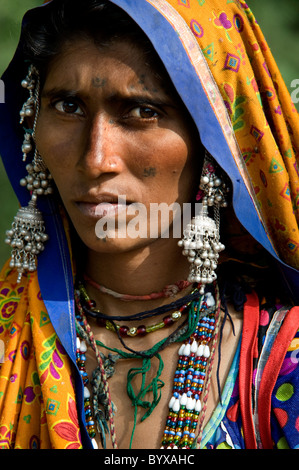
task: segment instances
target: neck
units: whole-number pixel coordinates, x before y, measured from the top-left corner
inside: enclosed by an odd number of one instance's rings
[[[173,284],[181,280],[186,280],[188,276],[189,268],[188,262],[177,245],[177,240],[173,240],[171,244],[169,239],[160,239],[159,241],[133,251],[122,253],[99,253],[92,251],[88,252],[87,260],[85,271],[88,276],[99,284],[119,293],[138,296],[150,294],[154,292],[161,292],[166,285]],[[92,286],[88,285],[87,287],[91,297],[95,299],[99,307],[107,314],[119,314],[136,313],[143,310],[147,310],[172,301],[181,296],[187,292],[183,291],[174,298],[154,299],[144,301],[140,300],[125,302],[121,300],[100,292]]]

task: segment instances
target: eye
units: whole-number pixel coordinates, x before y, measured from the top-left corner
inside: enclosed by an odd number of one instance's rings
[[[62,100],[55,102],[53,106],[60,112],[71,115],[72,114],[83,116],[85,114],[84,113],[78,104],[75,100],[67,99],[63,100]]]
[[[132,109],[128,114],[129,117],[131,117],[143,119],[151,119],[159,117],[159,113],[152,108],[147,106],[139,106],[137,107]]]

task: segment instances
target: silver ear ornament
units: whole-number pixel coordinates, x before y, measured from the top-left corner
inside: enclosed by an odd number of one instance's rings
[[[38,196],[50,194],[52,193],[51,181],[52,177],[48,172],[46,167],[35,147],[34,155],[31,163],[27,164],[26,168],[28,175],[20,180],[20,185],[26,187],[29,191],[31,195],[31,199],[26,207],[21,207],[14,218],[11,229],[6,231],[6,238],[5,242],[12,247],[10,267],[17,269],[18,274],[17,283],[20,283],[23,273],[27,271],[32,272],[37,269],[37,255],[44,250],[44,243],[48,240],[48,236],[45,232],[45,228],[42,214],[36,206]],[[38,70],[32,65],[30,65],[26,79],[22,81],[22,86],[29,91],[29,97],[23,106],[20,112],[20,124],[23,124],[25,119],[34,116],[34,122],[32,130],[25,129],[25,134],[22,146],[23,160],[25,162],[29,153],[33,150],[37,120],[39,112],[39,102],[40,82]]]
[[[178,245],[183,248],[183,255],[187,257],[190,264],[190,268],[188,282],[201,283],[200,294],[204,293],[206,285],[211,283],[217,279],[216,271],[219,254],[225,247],[220,241],[219,236],[220,222],[219,207],[227,207],[226,196],[229,190],[224,178],[219,176],[219,169],[206,152],[206,157],[203,166],[199,189],[200,189],[197,199],[202,203],[196,203],[196,213],[189,224],[187,224],[183,234],[183,239],[178,242]],[[209,215],[209,208],[213,208],[213,219]]]

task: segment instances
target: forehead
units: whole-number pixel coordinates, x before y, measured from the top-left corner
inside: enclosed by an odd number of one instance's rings
[[[47,70],[45,82],[46,86],[66,82],[70,85],[88,83],[92,75],[93,84],[100,86],[116,79],[120,82],[125,79],[128,84],[137,82],[146,86],[150,81],[152,86],[158,86],[168,90],[168,94],[172,85],[166,73],[157,58],[155,64],[153,58],[155,53],[151,53],[151,58],[149,61],[149,54],[136,44],[126,40],[119,40],[111,44],[103,46],[98,46],[92,39],[79,39],[74,41],[64,43],[59,54],[50,62]]]

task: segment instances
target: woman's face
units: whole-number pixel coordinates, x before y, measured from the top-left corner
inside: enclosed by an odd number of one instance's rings
[[[143,51],[128,42],[118,42],[108,47],[99,48],[91,41],[83,39],[66,46],[50,65],[41,95],[41,107],[36,132],[36,145],[55,182],[63,203],[78,234],[87,247],[96,251],[126,250],[150,242],[149,230],[140,237],[123,236],[105,239],[96,228],[97,221],[105,221],[107,216],[116,221],[116,232],[136,219],[141,207],[146,216],[141,223],[149,229],[151,222],[151,204],[165,203],[169,206],[175,202],[180,204],[190,202],[194,196],[199,178],[195,169],[196,161],[200,160],[198,152],[198,141],[194,142],[193,124],[180,102],[171,91],[172,85],[159,78],[146,62]],[[133,214],[131,203],[138,204],[138,212]],[[140,235],[140,227],[134,226]]]

